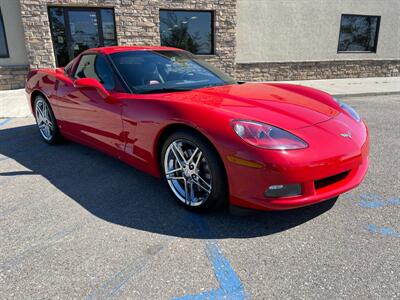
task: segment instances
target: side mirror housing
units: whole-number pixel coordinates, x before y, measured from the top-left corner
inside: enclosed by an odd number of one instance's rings
[[[80,78],[76,80],[75,79],[74,85],[75,87],[80,88],[91,88],[95,89],[100,93],[104,96],[103,97],[107,98],[110,94],[99,81],[93,78]]]

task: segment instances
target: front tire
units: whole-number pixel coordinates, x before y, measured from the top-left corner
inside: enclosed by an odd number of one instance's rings
[[[38,95],[35,99],[34,104],[34,110],[36,122],[41,136],[46,143],[51,144],[56,144],[60,139],[60,135],[55,117],[50,105],[48,101],[42,95]]]
[[[163,176],[172,194],[177,201],[186,208],[196,211],[203,211],[222,208],[228,203],[228,189],[225,171],[223,164],[217,152],[205,138],[198,134],[189,130],[181,130],[174,133],[167,138],[163,146],[161,153],[161,161]]]

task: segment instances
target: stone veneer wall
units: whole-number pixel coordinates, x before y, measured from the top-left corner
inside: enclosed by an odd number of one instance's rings
[[[235,63],[236,51],[236,0],[21,0],[21,12],[29,63],[29,68],[55,67],[55,60],[47,11],[48,6],[57,5],[88,7],[114,7],[118,45],[160,45],[159,24],[159,9],[178,9],[211,10],[215,11],[215,55],[205,56],[207,60],[239,80],[265,81],[282,80],[295,80],[364,77],[400,76],[400,60],[359,60],[337,61],[303,62],[285,62]],[[9,84],[20,87],[22,83],[20,76],[21,70],[7,71],[0,70],[2,78],[1,84],[5,86]],[[11,74],[19,75],[15,81],[10,79]]]
[[[267,81],[302,80],[345,78],[370,77],[391,77],[400,76],[400,60],[349,60],[347,61],[331,61],[309,62],[287,62],[265,63],[238,63],[236,66],[236,77],[238,80],[259,81]]]
[[[23,88],[25,84],[25,79],[28,72],[29,68],[28,66],[0,66],[0,90],[5,90]]]
[[[206,56],[208,61],[230,74],[234,74],[235,47],[236,9],[236,0],[20,0],[21,4],[22,20],[24,30],[29,63],[31,68],[55,67],[55,61],[48,16],[48,6],[57,5],[88,7],[114,7],[118,45],[160,45],[159,22],[159,9],[178,9],[211,10],[215,11],[215,49],[216,55]]]

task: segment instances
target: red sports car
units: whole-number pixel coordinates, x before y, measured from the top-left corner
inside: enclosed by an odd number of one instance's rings
[[[366,174],[368,166],[369,138],[366,125],[351,107],[328,94],[308,87],[277,83],[249,83],[237,82],[207,63],[183,50],[166,47],[106,47],[84,51],[64,68],[33,70],[28,74],[26,92],[41,135],[45,142],[53,145],[63,137],[99,149],[139,169],[164,179],[175,198],[188,209],[203,210],[220,207],[227,204],[264,210],[281,210],[301,207],[336,197],[360,184]]]

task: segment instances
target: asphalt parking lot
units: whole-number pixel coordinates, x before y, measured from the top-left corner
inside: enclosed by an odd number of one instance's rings
[[[69,142],[54,147],[42,143],[32,118],[0,119],[0,299],[50,298],[121,299],[191,299],[224,298],[228,299],[305,298],[330,299],[334,298],[385,299],[400,298],[400,95],[344,99],[358,110],[368,123],[371,137],[370,167],[368,175],[360,187],[342,196],[335,202],[331,201],[305,208],[286,212],[250,212],[238,214],[223,212],[198,215],[186,211],[174,202],[164,185],[155,179],[94,150]]]

